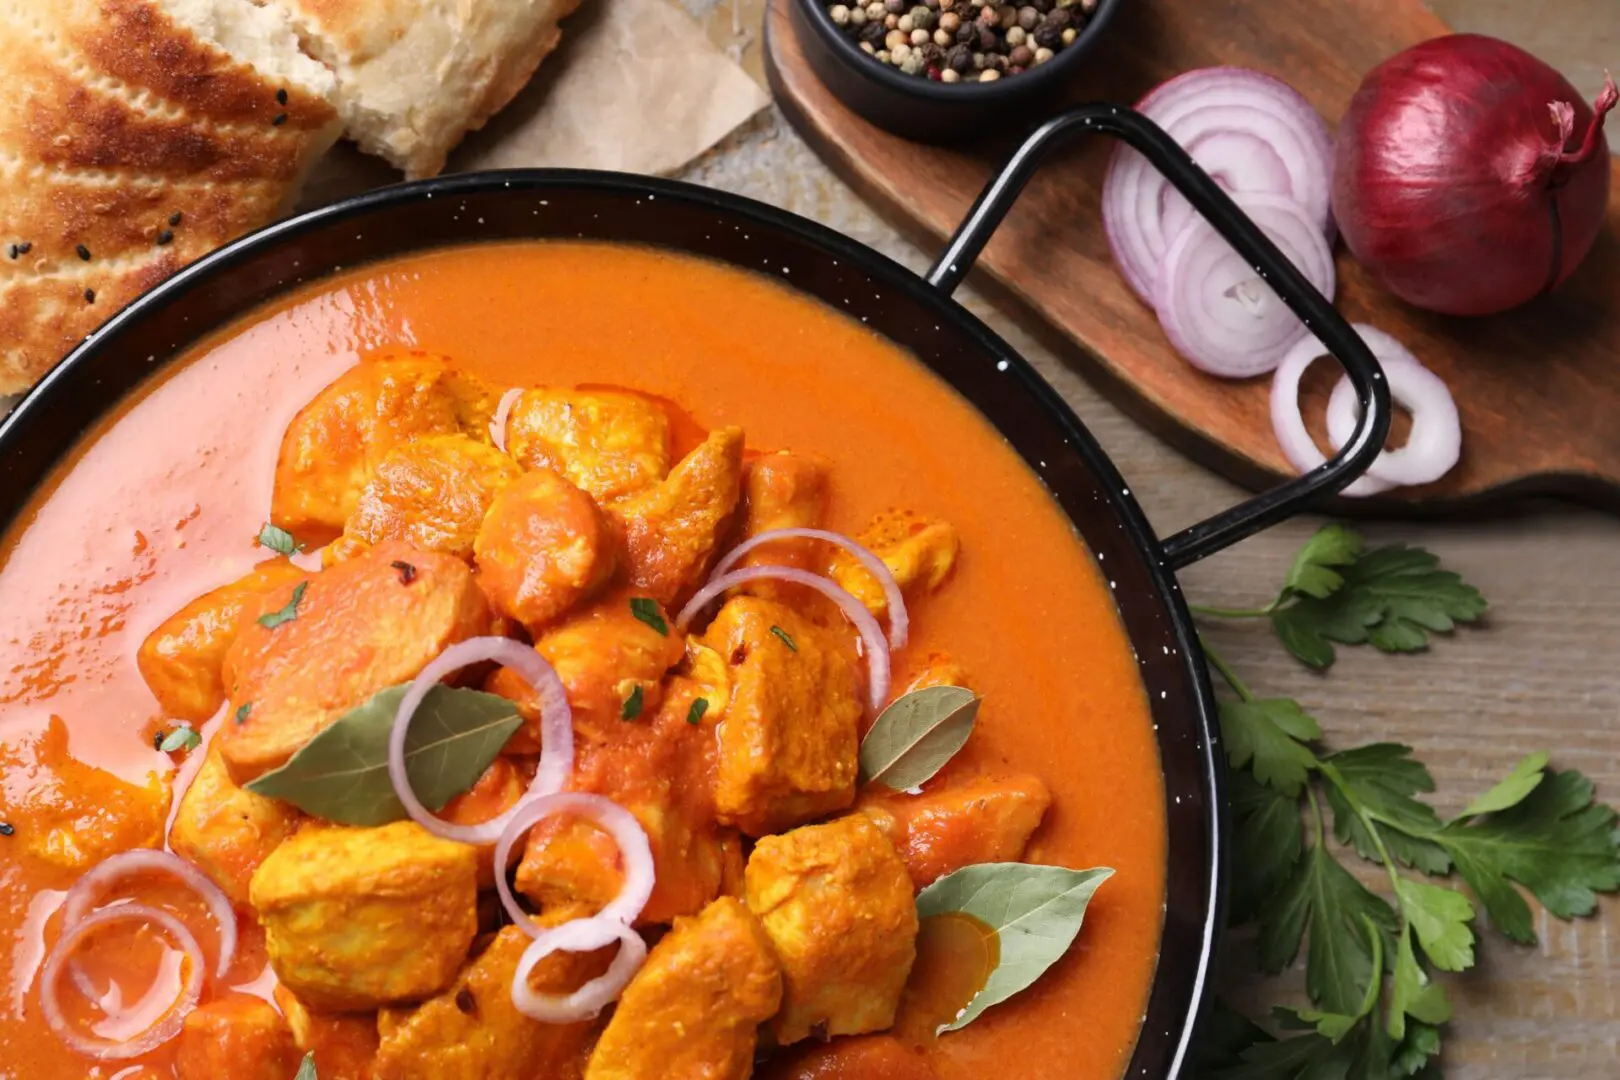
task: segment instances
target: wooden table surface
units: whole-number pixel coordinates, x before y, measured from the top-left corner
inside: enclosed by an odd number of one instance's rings
[[[1331,675],[1317,677],[1293,662],[1261,626],[1212,627],[1211,638],[1258,692],[1298,697],[1341,746],[1386,738],[1412,744],[1436,775],[1442,812],[1456,810],[1531,750],[1549,749],[1557,766],[1578,768],[1597,781],[1601,795],[1620,803],[1620,520],[1555,504],[1529,506],[1519,516],[1454,524],[1362,523],[1371,541],[1422,543],[1480,587],[1493,605],[1486,625],[1440,641],[1427,654],[1387,658],[1364,649],[1344,650]],[[1537,948],[1518,948],[1486,930],[1477,969],[1448,983],[1456,1014],[1443,1062],[1450,1080],[1620,1077],[1620,903],[1608,897],[1598,917],[1569,924],[1541,917]],[[684,172],[685,178],[759,198],[824,222],[920,270],[930,256],[903,240],[826,170],[773,109]],[[1119,413],[1026,331],[966,289],[959,297],[1048,376],[1108,450],[1162,534],[1199,519],[1243,497],[1244,493],[1172,450]],[[1432,7],[1455,28],[1495,34],[1523,45],[1562,69],[1584,93],[1596,94],[1605,65],[1620,69],[1620,0],[1434,0]],[[1207,603],[1252,606],[1273,594],[1292,552],[1320,523],[1314,519],[1290,522],[1188,571],[1181,578],[1190,597]],[[758,0],[686,1],[720,42],[730,45],[757,72]],[[1257,987],[1241,940],[1228,949],[1224,986],[1239,1000],[1259,1007],[1277,999],[1275,986]],[[741,2],[742,36],[733,34],[731,2]]]

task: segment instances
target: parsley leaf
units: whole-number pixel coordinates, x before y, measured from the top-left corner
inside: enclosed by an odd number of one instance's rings
[[[1285,797],[1274,787],[1261,784],[1247,771],[1234,771],[1229,776],[1228,792],[1235,822],[1233,865],[1243,870],[1233,876],[1231,899],[1234,923],[1245,922],[1256,914],[1263,903],[1276,894],[1299,859],[1302,851],[1303,837],[1297,797]]]
[[[1516,881],[1529,889],[1554,915],[1565,919],[1592,913],[1597,902],[1593,892],[1620,890],[1620,836],[1615,835],[1616,812],[1593,802],[1593,784],[1577,771],[1546,772],[1540,783],[1516,805],[1479,819],[1460,818],[1447,824],[1436,837],[1485,908],[1492,924],[1513,940],[1528,944],[1536,942],[1529,907],[1510,882]]]
[[[1413,652],[1427,647],[1429,632],[1450,632],[1457,622],[1473,622],[1483,614],[1487,605],[1477,589],[1463,582],[1458,574],[1438,569],[1438,557],[1421,549],[1396,546],[1369,551],[1336,572],[1342,579],[1338,587],[1323,597],[1308,593],[1271,612],[1272,627],[1281,641],[1295,656],[1312,667],[1327,668],[1335,658],[1334,644],[1370,643],[1384,652]],[[1326,580],[1320,573],[1304,572],[1306,584],[1319,590]]]
[[[1310,997],[1330,1013],[1356,1014],[1373,974],[1373,950],[1364,927],[1370,922],[1379,933],[1393,938],[1398,922],[1389,904],[1366,889],[1333,858],[1319,836],[1284,886],[1262,912],[1258,946],[1260,964],[1265,971],[1275,973],[1288,966],[1296,956],[1308,928],[1306,983]]]
[[[158,750],[165,753],[183,750],[192,750],[201,744],[201,734],[188,724],[181,723],[168,733],[157,746]]]
[[[238,725],[244,724],[250,715],[253,706],[252,702],[247,702],[240,706],[236,711],[234,715],[234,722]]]
[[[669,626],[656,600],[645,597],[634,597],[629,599],[629,607],[634,617],[648,626],[662,636],[668,636]]]
[[[1381,830],[1380,834],[1390,853],[1403,863],[1433,874],[1444,874],[1450,870],[1450,860],[1442,848],[1425,838],[1437,831],[1442,823],[1431,807],[1412,798],[1417,793],[1434,791],[1433,779],[1423,765],[1410,757],[1412,748],[1398,744],[1378,743],[1334,754],[1325,760],[1334,782],[1325,789],[1333,813],[1335,837],[1342,843],[1351,844],[1363,858],[1377,862],[1382,857],[1358,810],[1364,812],[1377,823],[1390,826],[1393,831]],[[1352,808],[1346,793],[1357,804]]]
[[[798,652],[796,643],[786,630],[779,626],[774,625],[770,627],[770,632],[781,640],[791,652]]]
[[[1431,981],[1418,960],[1411,943],[1411,932],[1400,934],[1394,968],[1387,1028],[1395,1039],[1403,1039],[1407,1036],[1407,1017],[1428,1024],[1440,1024],[1449,1021],[1451,1010],[1442,986]]]
[[[259,616],[257,620],[258,624],[268,629],[273,629],[297,617],[297,610],[307,588],[308,582],[300,582],[293,590],[290,600],[286,606],[279,610]]]
[[[1283,795],[1298,796],[1310,770],[1317,764],[1316,756],[1301,742],[1319,739],[1322,733],[1317,722],[1304,712],[1297,702],[1287,699],[1224,700],[1219,703],[1219,721],[1230,764],[1238,768],[1251,767],[1257,780],[1277,788]]]
[[[1364,550],[1364,543],[1359,534],[1342,525],[1328,524],[1319,529],[1297,553],[1285,579],[1285,592],[1300,594],[1323,599],[1339,589],[1344,579],[1338,569],[1353,564]]]
[[[289,556],[303,549],[290,532],[267,522],[262,528],[256,539],[258,544],[282,556]]]
[[[1397,896],[1403,913],[1428,958],[1440,969],[1453,972],[1465,970],[1474,964],[1474,936],[1469,924],[1476,912],[1467,898],[1453,889],[1403,877],[1398,879]]]
[[[1509,775],[1484,794],[1476,798],[1466,807],[1461,816],[1470,817],[1506,810],[1521,803],[1542,781],[1549,759],[1547,752],[1537,752],[1527,756],[1518,763]]]
[[[694,699],[689,708],[686,719],[688,724],[695,726],[700,724],[709,707],[709,701],[705,698],[700,697]]]
[[[643,710],[644,702],[644,687],[638,683],[632,689],[622,705],[620,716],[621,720],[630,721],[639,718]]]

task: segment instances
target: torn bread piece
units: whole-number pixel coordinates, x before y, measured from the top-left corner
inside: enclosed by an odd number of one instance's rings
[[[124,304],[208,251],[273,220],[293,204],[307,168],[339,135],[332,73],[300,52],[296,36],[282,16],[244,0],[4,0],[0,7],[0,91],[7,105],[0,109],[0,394],[24,390]]]
[[[446,157],[468,132],[479,129],[520,91],[560,39],[559,21],[576,9],[580,0],[378,0],[374,4],[347,0],[259,0],[285,13],[297,30],[305,51],[330,67],[337,75],[337,99],[346,134],[364,151],[386,159],[414,179],[436,175],[443,169]]]

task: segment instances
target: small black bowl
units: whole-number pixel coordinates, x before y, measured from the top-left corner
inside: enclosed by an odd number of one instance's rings
[[[883,129],[912,140],[933,143],[960,142],[995,134],[1020,134],[1067,103],[1062,89],[1080,69],[1081,59],[1095,47],[1124,0],[1101,0],[1074,42],[1043,64],[989,83],[965,82],[950,84],[906,73],[867,54],[835,25],[823,0],[790,0],[790,22],[812,70],[828,89],[854,112]]]

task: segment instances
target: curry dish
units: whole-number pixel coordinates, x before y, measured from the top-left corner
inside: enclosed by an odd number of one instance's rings
[[[943,1080],[1120,1076],[1137,1038],[1157,955],[1164,886],[1164,796],[1147,704],[1105,582],[1047,493],[990,426],[920,365],[858,325],[765,279],[669,253],[606,245],[530,244],[453,249],[377,265],[310,286],[190,351],[86,439],[12,529],[0,582],[11,631],[0,644],[0,950],[0,1078],[427,1080]]]

